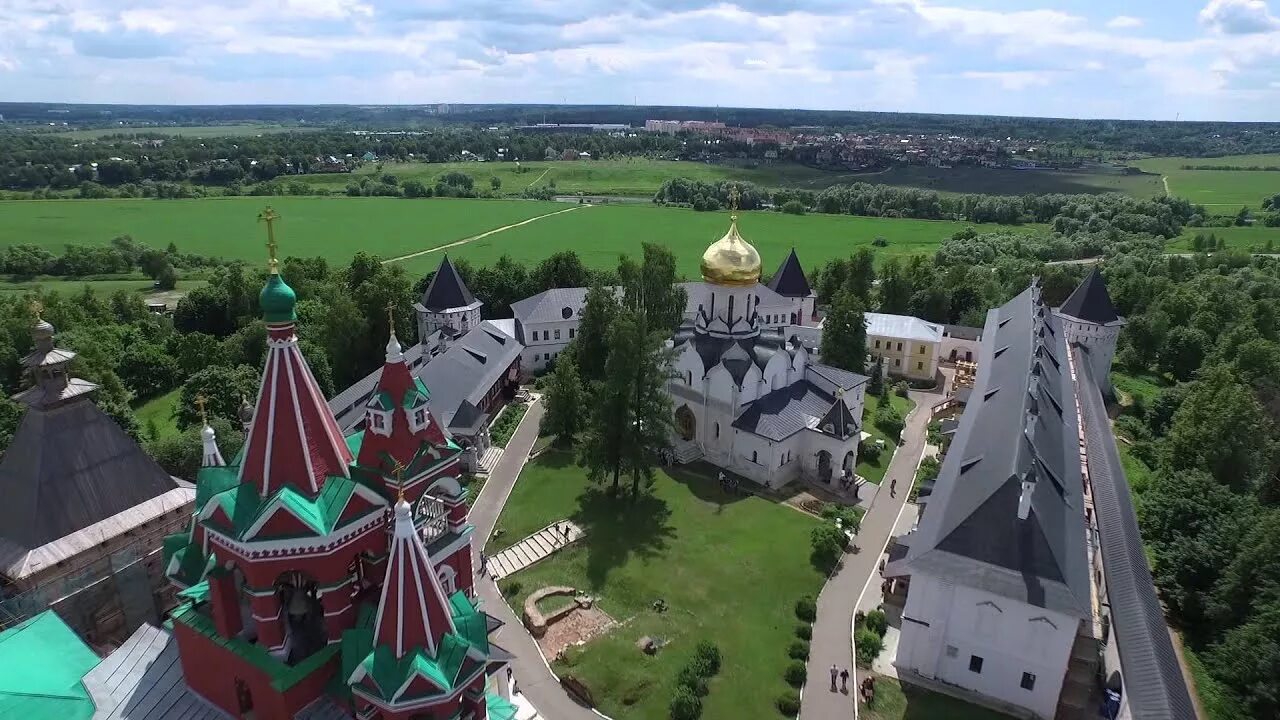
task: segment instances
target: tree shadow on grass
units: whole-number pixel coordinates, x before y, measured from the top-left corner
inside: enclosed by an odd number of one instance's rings
[[[699,461],[685,465],[666,467],[664,471],[668,476],[688,488],[693,495],[703,502],[716,505],[719,510],[723,510],[724,506],[752,497],[751,489],[757,486],[752,481],[729,471],[724,471],[727,478],[738,479],[738,490],[726,492],[719,484],[718,474],[722,469],[708,463]]]
[[[622,565],[633,555],[645,558],[657,556],[666,549],[668,540],[676,535],[675,529],[669,523],[671,512],[665,501],[647,492],[633,501],[627,494],[615,498],[606,488],[588,487],[578,498],[578,509],[570,519],[587,532],[583,544],[587,552],[586,574],[592,589],[597,591],[604,586],[610,571]]]

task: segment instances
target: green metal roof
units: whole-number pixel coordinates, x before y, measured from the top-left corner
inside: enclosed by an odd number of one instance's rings
[[[414,378],[414,383],[405,393],[402,403],[402,408],[409,409],[429,403],[430,394],[426,387],[425,383],[419,378]]]
[[[394,404],[390,395],[386,391],[381,391],[374,394],[366,404],[366,407],[371,407],[381,411],[389,411],[394,408]]]
[[[290,513],[317,535],[326,535],[336,528],[342,513],[355,490],[357,482],[346,477],[327,477],[320,492],[314,499],[288,485],[284,486],[266,500],[259,498],[256,488],[249,484],[242,484],[214,495],[211,499],[219,504],[232,522],[229,528],[224,521],[214,522],[214,526],[241,539],[275,498]]]
[[[178,597],[197,603],[204,602],[208,599],[210,590],[208,580],[205,579],[177,593]]]
[[[475,607],[462,591],[457,591],[449,599],[453,622],[458,632],[464,639],[487,655],[489,650],[487,623],[484,617]]]
[[[95,707],[82,683],[82,677],[101,661],[51,609],[0,634],[0,718],[21,718],[25,720],[86,720],[94,715]]]
[[[514,720],[519,709],[509,701],[494,693],[490,692],[486,692],[486,707],[488,720]],[[499,682],[506,682],[505,678],[500,678]]]
[[[263,312],[263,320],[269,323],[292,322],[296,320],[296,294],[293,289],[286,284],[279,274],[273,272],[269,276],[266,284],[260,294],[260,306]]]
[[[217,564],[213,555],[206,556],[195,543],[189,543],[175,552],[174,556],[178,558],[179,565],[176,573],[172,578],[185,585],[192,586],[202,581],[209,572]]]
[[[196,488],[195,511],[199,512],[214,495],[235,487],[239,484],[237,468],[231,467],[202,467],[196,474]]]
[[[344,668],[354,671],[355,665],[345,653],[365,651],[362,664],[387,700],[415,673],[427,678],[447,692],[455,689],[465,667],[483,667],[467,657],[468,650],[474,646],[487,656],[489,649],[486,621],[465,594],[460,591],[449,597],[451,615],[458,632],[444,634],[434,658],[420,647],[398,659],[389,647],[381,645],[367,649],[372,643],[372,633],[365,631],[349,631],[343,635]],[[469,678],[473,674],[468,671],[463,679]]]

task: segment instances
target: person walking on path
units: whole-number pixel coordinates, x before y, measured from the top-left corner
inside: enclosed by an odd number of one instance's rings
[[[848,694],[848,680],[850,676],[849,670],[846,668],[841,670],[840,674],[841,686],[841,692]]]
[[[837,680],[839,672],[837,666],[833,663],[830,668],[831,686],[831,691],[833,692],[837,691]]]
[[[891,498],[896,497],[896,478],[891,479]]]

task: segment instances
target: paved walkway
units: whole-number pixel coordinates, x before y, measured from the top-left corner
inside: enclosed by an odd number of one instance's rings
[[[586,534],[580,527],[568,520],[560,520],[526,537],[510,547],[491,557],[488,562],[488,572],[495,581],[524,569],[544,559],[560,549],[580,539]]]
[[[856,683],[851,677],[848,694],[830,691],[830,668],[833,663],[840,668],[854,669],[851,636],[854,610],[866,586],[876,577],[879,560],[905,503],[924,447],[930,415],[928,407],[942,399],[939,393],[911,392],[915,407],[907,416],[903,443],[896,451],[870,509],[863,519],[854,543],[861,551],[844,555],[843,565],[828,581],[817,600],[818,614],[813,630],[810,657],[808,663],[808,682],[804,689],[800,716],[801,720],[845,720],[855,717]],[[897,492],[891,498],[889,488],[893,479],[897,479]]]
[[[500,646],[516,656],[511,665],[519,691],[532,703],[541,717],[551,720],[599,720],[598,716],[573,701],[544,663],[535,643],[500,594],[494,581],[487,577],[477,577],[477,586],[484,610],[505,624],[490,637]],[[475,530],[473,546],[475,567],[479,568],[479,555],[495,527],[496,523],[535,441],[544,409],[543,403],[537,399],[530,407],[489,477],[469,516]]]
[[[479,234],[446,244],[420,251],[383,260],[380,264],[388,264],[418,257],[469,243],[481,239],[552,216],[593,206],[584,204],[578,206],[546,213],[518,222],[495,228]]]

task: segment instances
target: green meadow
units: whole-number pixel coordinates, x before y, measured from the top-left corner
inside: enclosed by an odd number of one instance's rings
[[[67,139],[78,140],[91,140],[118,134],[132,134],[203,138],[255,136],[266,134],[313,131],[320,128],[304,126],[289,126],[255,123],[209,126],[123,126],[65,131],[55,131],[48,134]]]
[[[1182,170],[1183,165],[1201,166],[1214,165],[1241,166],[1280,166],[1280,154],[1252,154],[1208,158],[1168,157],[1152,158],[1135,161],[1135,165],[1147,172],[1164,175],[1167,179],[1170,193],[1207,206],[1212,213],[1232,214],[1242,206],[1258,208],[1263,198],[1280,192],[1280,171],[1219,170]]]

